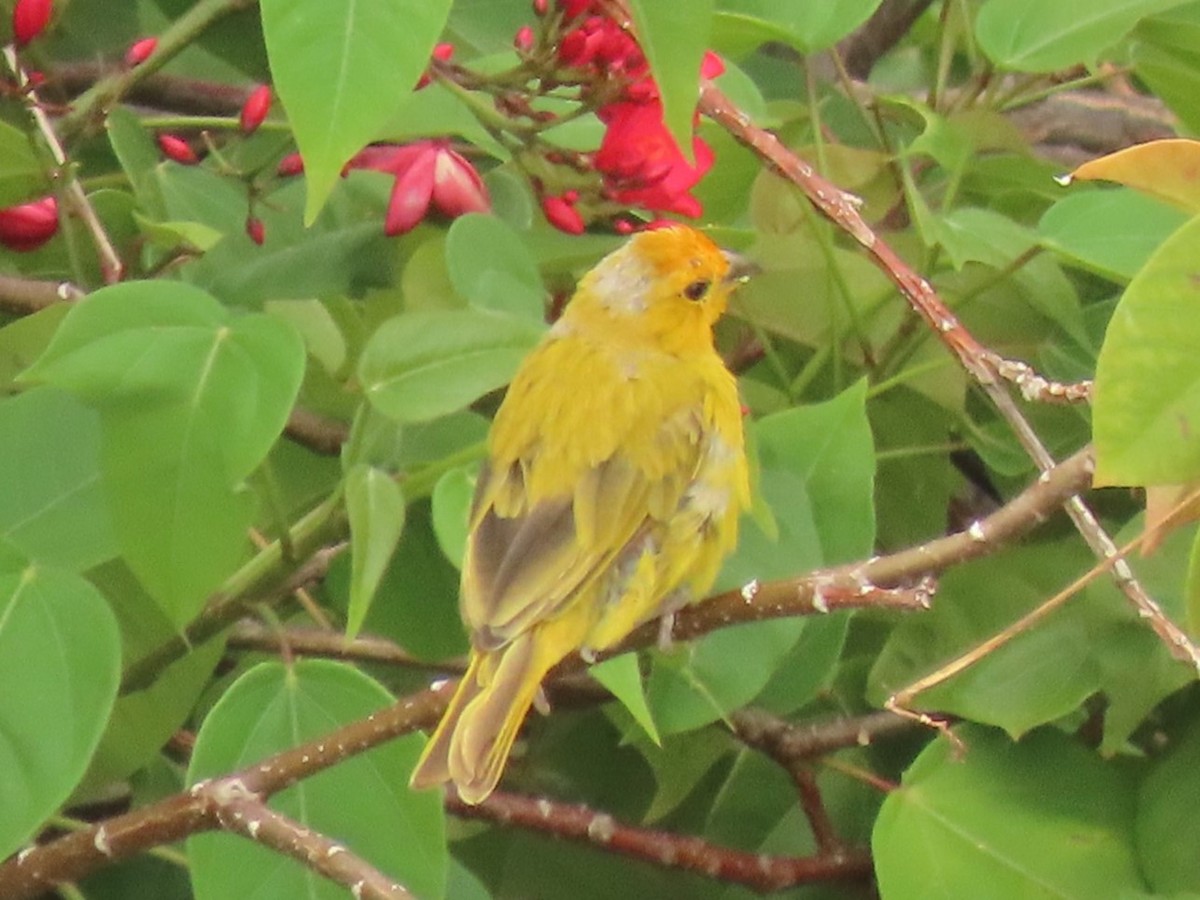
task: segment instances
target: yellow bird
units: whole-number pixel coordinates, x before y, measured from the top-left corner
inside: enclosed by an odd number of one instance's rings
[[[749,485],[736,381],[714,349],[712,329],[747,270],[745,263],[690,227],[672,226],[639,233],[586,274],[560,319],[520,367],[490,428],[488,457],[476,485],[462,575],[460,610],[473,644],[469,666],[411,777],[416,789],[453,781],[465,803],[481,803],[495,788],[521,724],[547,672],[570,652],[590,656],[615,645],[636,627],[705,595],[736,538],[739,514],[749,505]]]

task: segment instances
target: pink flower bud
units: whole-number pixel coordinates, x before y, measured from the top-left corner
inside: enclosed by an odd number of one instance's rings
[[[635,229],[633,223],[626,219],[616,219],[613,224],[614,231],[618,234],[623,235],[630,235]]]
[[[258,85],[249,95],[243,104],[240,114],[240,128],[244,134],[249,134],[256,130],[265,119],[270,108],[272,98],[271,89],[268,85]]]
[[[575,235],[582,234],[585,229],[585,224],[579,212],[563,198],[558,196],[547,196],[542,198],[541,204],[542,210],[548,222],[556,228],[566,233]]]
[[[454,217],[471,212],[484,212],[490,209],[490,198],[486,187],[474,166],[466,159],[446,146],[441,146],[436,153],[433,180],[433,204],[445,215]]]
[[[549,4],[547,0],[533,0],[532,7],[534,14],[538,16],[545,16],[548,11]]]
[[[261,219],[255,216],[248,216],[245,225],[245,229],[248,236],[255,244],[261,246],[265,240],[265,226]]]
[[[303,173],[304,167],[302,158],[299,153],[289,153],[280,160],[277,167],[277,175],[280,177],[291,177]]]
[[[40,35],[51,19],[53,12],[53,0],[17,0],[13,8],[12,17],[12,27],[14,42],[18,48],[22,48]]]
[[[157,37],[147,37],[134,42],[125,53],[124,60],[125,64],[131,68],[141,64],[153,54],[157,46],[158,41]]]
[[[404,234],[411,230],[425,217],[433,196],[437,151],[429,144],[423,152],[419,153],[406,168],[396,176],[385,217],[385,234],[389,236]]]
[[[28,252],[36,249],[46,242],[56,233],[59,223],[56,199],[51,195],[38,200],[16,206],[0,209],[0,244],[16,252]]]
[[[166,157],[184,165],[193,165],[199,162],[198,156],[186,140],[177,136],[168,134],[158,134],[157,139],[158,145]]]
[[[533,48],[535,37],[532,27],[525,25],[518,29],[514,38],[514,46],[516,50],[522,53],[527,53]]]

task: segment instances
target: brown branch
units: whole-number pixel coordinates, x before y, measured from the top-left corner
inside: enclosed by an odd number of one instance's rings
[[[857,199],[833,185],[770,133],[758,127],[710,81],[702,83],[699,111],[722,126],[786,179],[797,185],[818,211],[861,244],[870,258],[884,273],[990,399],[1027,454],[1044,474],[1053,469],[1056,463],[1003,384],[1006,374],[998,356],[977,341],[943,302],[930,283],[909,267],[883,239],[872,230],[859,213]],[[1141,617],[1145,618],[1172,655],[1200,672],[1200,652],[1181,628],[1169,619],[1122,559],[1112,567],[1114,580]],[[1066,502],[1066,512],[1090,548],[1102,560],[1118,554],[1116,545],[1081,498],[1071,497]],[[1058,385],[1041,378],[1039,389],[1066,397],[1087,395],[1087,386]],[[1019,371],[1032,371],[1019,362],[1011,364]]]
[[[448,687],[413,694],[366,718],[343,727],[330,734],[278,754],[234,774],[198,783],[190,790],[23,851],[0,865],[0,897],[11,900],[35,897],[61,883],[78,881],[102,868],[156,846],[173,843],[193,834],[224,827],[219,815],[221,805],[212,799],[250,795],[265,798],[329,767],[394,738],[435,724],[445,707]]]
[[[451,794],[446,798],[447,809],[456,816],[524,828],[600,848],[669,869],[687,871],[764,893],[796,886],[838,880],[858,880],[870,877],[872,870],[871,858],[865,851],[840,849],[813,857],[784,857],[742,851],[711,844],[703,839],[621,824],[610,815],[582,805],[570,805],[498,791],[478,805],[467,805]]]
[[[236,116],[252,90],[254,86],[246,84],[229,84],[188,78],[157,72],[150,74],[142,72],[142,78],[128,85],[123,96],[126,101],[139,106],[186,115],[209,116]],[[59,89],[65,97],[76,97],[94,87],[100,81],[117,76],[120,72],[117,67],[100,63],[77,61],[55,65],[47,71],[47,87]]]
[[[796,787],[801,807],[809,823],[815,842],[822,855],[833,852],[843,844],[828,814],[812,768],[812,758],[846,747],[865,746],[878,737],[900,733],[913,729],[916,725],[909,719],[891,712],[875,712],[852,718],[845,717],[796,725],[763,710],[748,708],[730,713],[728,720],[736,737],[745,744],[767,755],[788,773]]]
[[[380,637],[364,635],[348,640],[344,634],[310,627],[290,627],[281,630],[269,628],[254,620],[241,620],[229,634],[228,646],[237,649],[281,653],[285,646],[294,655],[335,659],[365,663],[379,663],[407,668],[434,669],[440,672],[465,670],[465,661],[440,661],[435,664],[415,657],[393,641]]]
[[[205,797],[223,829],[275,850],[295,860],[328,879],[349,889],[354,897],[372,900],[412,900],[413,894],[387,877],[367,861],[340,844],[267,807],[260,797],[243,789],[239,783],[225,779],[207,787]]]
[[[0,275],[0,310],[19,316],[30,315],[62,302],[72,302],[82,298],[87,293],[70,282],[64,281],[50,281],[22,278],[9,275]]]
[[[1041,478],[1004,507],[962,533],[853,566],[719,595],[676,614],[675,638],[694,637],[731,624],[781,616],[810,614],[857,605],[863,588],[918,579],[958,561],[994,551],[1006,540],[1033,528],[1070,496],[1087,486],[1091,470],[1091,453],[1082,451]],[[195,795],[176,796],[26,851],[0,866],[0,897],[13,900],[33,896],[60,881],[75,881],[104,866],[154,846],[177,841],[188,834],[214,827]],[[440,717],[456,681],[449,680],[434,688],[410,695],[389,708],[318,739],[276,755],[226,779],[237,779],[250,792],[266,797],[340,761],[414,729],[432,726]],[[650,645],[658,639],[658,627],[653,622],[634,633],[623,649]],[[584,667],[577,655],[563,662],[555,675]],[[294,588],[291,582],[275,585],[275,593],[285,594]],[[849,590],[843,595],[830,591],[841,585]]]
[[[730,713],[729,719],[736,737],[745,744],[759,750],[787,767],[797,763],[807,763],[815,758],[848,747],[867,746],[878,739],[905,733],[915,728],[911,720],[887,711],[877,711],[854,717],[840,717],[794,724],[761,709],[747,708]]]
[[[284,429],[284,434],[290,439],[321,455],[338,456],[343,445],[349,437],[349,430],[345,423],[297,406],[292,412]]]
[[[841,53],[847,72],[855,78],[864,80],[868,77],[876,62],[901,40],[925,11],[931,6],[932,0],[884,0],[863,25],[839,44],[837,52]]]

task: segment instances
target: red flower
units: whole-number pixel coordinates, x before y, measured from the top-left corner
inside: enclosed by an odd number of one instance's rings
[[[566,233],[575,235],[582,234],[585,229],[585,223],[580,213],[562,196],[544,196],[541,201],[541,206],[546,219],[556,228]]]
[[[57,232],[59,221],[56,198],[49,196],[24,204],[0,209],[0,244],[16,252],[28,252],[36,249],[49,240]]]
[[[663,123],[661,101],[656,100],[646,103],[617,102],[598,110],[598,115],[608,126],[600,148],[594,159],[595,166],[605,177],[609,196],[618,202],[657,211],[673,212],[692,217],[700,215],[703,207],[689,192],[712,166],[713,154],[707,144],[697,137],[693,139],[694,164],[689,164]]]
[[[22,48],[40,35],[51,19],[53,12],[53,0],[17,0],[12,13],[12,29],[14,41],[18,48]]]
[[[604,74],[623,74],[628,78],[636,80],[648,76],[649,66],[634,37],[611,19],[603,16],[594,15],[588,17],[581,25],[565,34],[559,44],[557,56],[563,65],[573,68],[594,68]]]
[[[168,134],[158,134],[157,139],[160,148],[165,156],[181,164],[192,165],[199,162],[198,156],[186,140],[177,136]]]
[[[272,97],[269,85],[258,85],[249,95],[243,104],[240,113],[240,127],[243,133],[249,134],[256,130],[265,119],[269,111]]]
[[[431,206],[446,216],[455,217],[470,212],[483,212],[491,208],[487,188],[472,164],[452,149],[447,140],[426,140],[404,145],[381,144],[365,148],[347,164],[346,169],[365,168],[392,174],[395,178],[385,220],[385,232],[389,235],[404,234],[425,218]]]
[[[154,37],[147,37],[134,42],[127,50],[124,57],[125,64],[131,68],[141,64],[152,55],[157,47],[158,39]]]

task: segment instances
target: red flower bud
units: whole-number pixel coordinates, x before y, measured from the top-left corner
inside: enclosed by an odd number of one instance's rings
[[[527,53],[533,48],[535,37],[533,29],[530,26],[526,25],[518,29],[514,38],[514,45],[517,50],[522,53]]]
[[[0,244],[14,251],[23,252],[35,250],[50,239],[57,231],[59,223],[56,198],[49,196],[26,204],[0,209]]]
[[[147,37],[134,42],[125,53],[124,60],[125,64],[131,68],[141,64],[153,54],[157,46],[158,41],[157,37]]]
[[[39,70],[31,70],[26,73],[26,79],[27,87],[36,89],[44,84],[46,80],[44,73]]]
[[[455,49],[452,43],[437,43],[431,54],[431,59],[444,62],[449,61],[453,56]],[[415,88],[419,90],[425,87],[431,82],[431,75],[427,72],[421,76]]]
[[[249,134],[255,131],[265,119],[270,108],[272,98],[271,89],[268,85],[258,85],[249,95],[243,104],[240,114],[240,128],[244,134]]]
[[[280,177],[289,177],[301,174],[304,170],[303,160],[299,153],[289,153],[279,161],[277,168],[277,175]]]
[[[261,246],[265,240],[265,226],[260,218],[253,216],[248,216],[245,225],[246,232],[250,239],[257,245]]]
[[[18,49],[25,46],[40,35],[51,19],[53,12],[53,0],[17,0],[12,13],[12,28],[14,41]]]
[[[579,191],[572,189],[564,191],[561,198],[569,205],[573,205],[579,200]]]
[[[198,156],[186,140],[177,136],[168,134],[158,134],[157,139],[158,145],[166,157],[184,165],[192,165],[199,162]]]
[[[630,235],[635,229],[633,223],[626,219],[616,219],[613,224],[614,231],[618,234],[623,235]]]
[[[532,7],[534,14],[538,16],[544,16],[548,11],[548,7],[549,5],[548,0],[533,0]]]
[[[556,228],[566,233],[578,235],[583,233],[585,229],[585,224],[579,212],[563,198],[558,196],[547,196],[542,198],[541,205],[543,213],[548,221]]]

